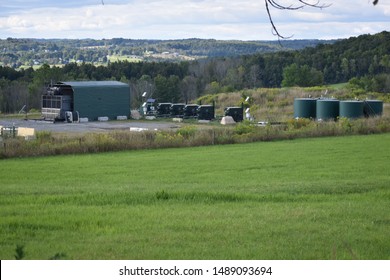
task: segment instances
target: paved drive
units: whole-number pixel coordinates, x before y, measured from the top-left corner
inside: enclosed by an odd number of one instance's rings
[[[167,130],[181,127],[177,124],[169,122],[157,121],[159,122],[147,121],[120,121],[98,122],[72,123],[68,123],[62,122],[54,123],[45,121],[37,120],[4,119],[0,120],[0,126],[9,127],[9,126],[22,127],[33,128],[37,131],[67,132],[74,132],[78,133],[87,132],[98,132],[114,130],[130,130],[130,128],[133,130]]]

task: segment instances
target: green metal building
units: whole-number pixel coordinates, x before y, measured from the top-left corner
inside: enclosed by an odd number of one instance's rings
[[[87,118],[91,121],[96,120],[100,117],[107,117],[111,120],[115,119],[119,116],[124,116],[129,117],[130,113],[130,89],[128,84],[115,81],[82,81],[80,82],[60,82],[49,87],[44,95],[42,95],[42,114],[45,119],[56,120],[67,120],[67,116],[71,115],[74,121],[81,118]]]

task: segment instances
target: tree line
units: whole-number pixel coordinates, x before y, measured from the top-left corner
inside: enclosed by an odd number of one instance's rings
[[[231,92],[248,88],[268,87],[313,86],[338,83],[351,81],[354,86],[369,91],[376,91],[384,93],[390,93],[390,32],[382,32],[374,35],[364,35],[338,41],[332,44],[323,44],[298,51],[284,51],[241,56],[237,57],[210,58],[187,62],[131,62],[125,61],[109,63],[105,66],[97,66],[87,63],[70,63],[60,67],[51,67],[46,64],[38,69],[29,68],[17,71],[10,67],[0,66],[0,111],[4,113],[12,113],[17,112],[25,105],[30,109],[40,109],[40,97],[48,85],[60,81],[83,80],[115,80],[129,83],[131,90],[133,107],[139,106],[142,101],[141,95],[146,92],[161,102],[189,102],[207,94],[214,94],[222,92]]]

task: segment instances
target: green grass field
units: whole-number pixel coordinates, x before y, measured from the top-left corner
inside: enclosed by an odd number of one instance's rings
[[[48,259],[56,255],[68,259],[390,259],[390,134],[324,138],[191,148],[134,151],[76,156],[64,156],[0,160],[0,259],[14,259],[16,245],[24,246],[25,259]]]

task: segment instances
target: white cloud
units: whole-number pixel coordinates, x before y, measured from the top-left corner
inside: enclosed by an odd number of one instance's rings
[[[109,38],[116,37],[162,39],[195,37],[204,38],[254,40],[274,39],[265,9],[263,0],[238,0],[234,1],[218,0],[104,0],[105,5],[101,5],[101,0],[75,1],[76,0],[59,2],[53,0],[47,1],[16,1],[0,13],[0,38],[13,37],[64,38]],[[282,34],[287,36],[295,34],[294,39],[305,38],[337,38],[353,36],[363,33],[375,33],[387,29],[390,18],[390,4],[382,3],[374,7],[366,0],[345,0],[332,3],[331,7],[322,10],[310,8],[294,11],[271,10],[275,23]],[[285,0],[284,3],[292,3],[294,0]],[[40,3],[37,8],[32,8],[38,2]],[[24,2],[26,9],[20,5]],[[4,7],[0,3],[0,10]]]

